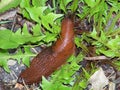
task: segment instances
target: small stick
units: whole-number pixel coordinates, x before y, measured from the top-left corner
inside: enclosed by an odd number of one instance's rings
[[[93,60],[91,61],[96,60],[108,60],[112,59],[105,56],[96,56],[94,57],[84,57],[85,60]]]

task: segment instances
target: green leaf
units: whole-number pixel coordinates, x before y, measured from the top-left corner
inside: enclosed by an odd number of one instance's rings
[[[46,15],[41,17],[42,20],[41,20],[44,27],[48,30],[52,32],[53,32],[53,29],[51,27],[54,25],[56,24],[54,24],[56,19],[62,17],[60,16],[64,16],[62,14],[58,14],[50,13]]]
[[[30,66],[30,57],[24,57],[22,60],[23,64],[27,65],[25,66]]]
[[[86,88],[87,84],[87,81],[86,80],[82,80],[79,84],[79,85],[82,89],[81,90]]]
[[[92,33],[90,35],[93,39],[97,39],[98,37],[97,38],[97,33],[95,28],[94,26]]]
[[[77,64],[78,58],[75,58],[75,56],[72,56],[68,59],[68,61],[70,64],[66,64],[66,65],[64,65],[61,69],[53,73],[51,82],[53,82],[53,83],[64,83],[64,84],[69,84],[72,85],[72,81],[75,79],[75,77],[72,77],[81,66]],[[72,77],[72,78],[71,77]]]
[[[104,50],[100,49],[99,52],[105,55],[105,56],[112,57],[112,58],[116,56],[117,56],[117,52],[112,50]]]
[[[66,86],[59,83],[54,83],[50,82],[46,79],[43,77],[42,78],[42,82],[41,86],[43,90],[71,90],[71,88]]]
[[[52,90],[72,90],[72,87],[71,87],[73,84],[74,79],[75,81],[75,77],[72,76],[76,73],[77,69],[78,71],[80,67],[81,66],[76,63],[78,63],[83,60],[79,60],[83,57],[81,54],[76,58],[73,54],[68,60],[69,63],[62,66],[61,69],[58,70],[52,74],[50,81],[49,81],[44,78],[42,80],[42,84],[41,85],[43,90],[49,90],[47,89]],[[68,85],[63,85],[66,84]]]
[[[83,68],[82,67],[84,74],[85,72],[84,76],[85,74],[85,78],[89,79],[90,78],[90,74]]]
[[[114,36],[116,37],[113,39],[110,38],[107,44],[107,46],[113,50],[120,50],[120,36],[116,35],[118,36]]]
[[[33,34],[36,35],[43,35],[43,34],[40,27],[42,26],[39,24],[37,24],[33,27],[32,28]]]
[[[45,36],[43,35],[40,34],[42,33],[37,33],[36,35],[36,33],[33,35],[29,34],[29,32],[28,32],[26,24],[23,26],[23,31],[21,35],[21,30],[17,30],[17,32],[15,33],[11,32],[13,31],[7,30],[0,30],[0,39],[1,37],[0,41],[0,45],[1,43],[0,48],[4,49],[17,48],[19,46],[29,42],[34,43],[42,40]]]
[[[0,51],[0,66],[1,66],[6,70],[4,71],[10,72],[10,70],[7,64],[7,59],[9,59],[5,57],[8,56],[10,56],[8,55],[10,54],[5,51],[4,50],[2,54]]]
[[[26,9],[28,12],[31,18],[32,19],[37,22],[40,23],[40,16],[42,16],[45,9],[46,11],[47,7],[26,7]],[[38,11],[39,11],[39,12],[38,13]]]
[[[57,90],[71,90],[71,87],[69,87],[65,85],[61,85],[60,88],[58,85],[59,89],[54,89]]]
[[[1,0],[0,3],[0,13],[6,12],[5,11],[18,6],[20,4],[21,0]]]
[[[52,32],[56,34],[59,34],[61,30],[61,29],[60,25],[55,24],[54,26],[53,24],[52,30],[53,28]]]
[[[55,72],[52,76],[51,80],[49,82],[45,80],[44,84],[43,82],[42,84],[42,88],[43,90],[47,90],[49,87],[49,90],[71,90],[72,87],[64,85],[61,83],[68,84],[72,85],[72,80],[73,82],[74,78],[75,77],[71,78],[73,75],[80,67],[76,62],[76,60],[75,56],[71,56],[71,59],[70,57],[68,61],[72,63],[70,64],[64,65],[61,69]]]
[[[33,7],[34,6],[38,7],[41,6],[45,6],[47,1],[49,0],[32,0]]]
[[[77,10],[79,4],[79,0],[73,0],[73,2],[71,6],[71,9],[73,13]]]
[[[29,66],[30,65],[29,61],[30,59],[29,58],[33,56],[35,56],[35,54],[34,54],[30,51],[30,47],[25,47],[25,53],[22,52],[20,48],[15,54],[9,54],[7,50],[1,50],[0,55],[0,66],[1,66],[6,70],[4,71],[10,72],[9,68],[7,64],[7,62],[9,59],[13,59],[18,60],[18,63],[20,63],[22,58],[22,61],[25,65]]]
[[[51,84],[53,83],[51,83],[44,77],[42,77],[42,82],[41,86],[43,90],[53,90],[50,88],[55,87]]]
[[[97,5],[100,1],[101,0],[85,0],[86,4],[91,7],[93,7]]]
[[[42,40],[48,43],[52,41],[55,41],[56,40],[56,36],[58,35],[54,34],[53,34],[46,32],[45,36],[46,37]]]
[[[75,40],[74,40],[77,47],[80,47],[80,38],[79,37],[75,37]]]
[[[26,12],[28,11],[24,9],[22,10],[21,11],[21,12],[23,15],[25,17],[29,20],[31,20],[31,18],[28,12]]]
[[[117,61],[114,61],[115,66],[117,66],[117,69],[120,70],[120,60],[115,60]]]
[[[30,7],[30,0],[21,0],[20,6],[21,8]]]
[[[106,3],[108,3],[114,8],[114,12],[118,12],[119,9],[120,11],[120,4],[118,0],[108,0],[108,2]]]
[[[79,11],[80,14],[76,14],[81,18],[79,19],[84,19],[89,13],[91,9],[87,6],[80,7],[84,10],[83,11],[82,14],[80,10]],[[89,12],[88,13],[88,11],[89,11]]]
[[[27,66],[31,65],[30,64],[30,57],[35,57],[37,55],[35,54],[30,51],[30,47],[28,46],[26,47],[24,47],[24,49],[25,53],[24,53],[19,49],[17,53],[14,55],[10,55],[10,58],[17,59],[20,64],[20,60],[22,60],[23,64],[25,64]]]
[[[101,30],[100,40],[103,42],[106,42],[107,40],[107,36],[104,34],[106,33]]]
[[[21,12],[25,18],[26,17],[27,19],[31,19],[29,14],[25,8],[30,7],[30,2],[29,4],[30,0],[22,0],[20,4],[21,9],[20,7],[21,11]]]
[[[10,39],[11,35],[12,37],[12,32],[9,30],[0,30],[0,39],[1,37],[0,41],[0,45],[1,43],[0,48],[6,49],[12,47],[17,47],[19,45],[13,44],[16,42],[13,43]],[[9,43],[10,42],[12,43]]]
[[[66,9],[68,4],[69,3],[73,0],[60,0],[60,9],[64,11],[66,14],[67,11]]]

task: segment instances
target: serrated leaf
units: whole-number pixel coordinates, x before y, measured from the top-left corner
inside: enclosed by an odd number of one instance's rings
[[[26,57],[22,58],[23,65],[24,64],[27,66],[31,65],[30,64],[30,57]]]
[[[28,11],[24,9],[20,11],[22,12],[22,13],[24,17],[25,17],[30,20],[31,18],[28,12],[26,12]]]
[[[82,8],[84,12],[80,14],[77,14],[81,19],[85,17],[86,15],[86,13],[87,15],[89,10],[90,12],[90,8],[87,6],[86,6],[82,7]],[[81,12],[80,10],[79,12]]]
[[[83,68],[82,69],[86,78],[89,79],[90,78],[90,74]]]
[[[95,39],[97,38],[97,33],[95,28],[94,26],[92,33],[91,32],[90,36]]]
[[[6,70],[4,71],[10,72],[10,70],[7,64],[7,61],[8,57],[6,60],[6,56],[10,55],[5,51],[6,52],[1,53],[0,51],[0,58],[1,56],[0,61],[0,66],[1,66]]]
[[[114,63],[117,67],[118,70],[120,70],[120,60],[116,60],[115,62],[114,60]]]
[[[99,52],[105,55],[105,56],[112,57],[112,58],[116,56],[117,56],[116,51],[110,50],[101,50],[103,49],[99,50]]]
[[[42,77],[42,82],[41,86],[43,90],[71,90],[71,87],[66,87],[68,86],[63,85],[60,83],[55,83],[49,82],[46,78]]]
[[[56,34],[52,34],[47,32],[46,31],[45,38],[42,40],[48,43],[52,41],[55,41],[56,39]]]
[[[6,50],[2,51],[4,50],[1,50],[0,55],[0,66],[3,67],[5,71],[10,72],[10,70],[7,64],[8,57],[9,58],[10,58],[9,54]]]
[[[63,66],[60,70],[56,71],[52,76],[54,84],[55,83],[59,82],[58,83],[70,84],[70,82],[71,82],[76,78],[71,78],[76,71],[82,66],[78,65],[76,59],[78,59],[73,56],[70,56],[72,57],[68,59],[71,59],[67,61],[70,63],[72,64],[67,64]],[[72,62],[70,62],[70,61],[71,61]]]
[[[25,47],[25,53],[23,53],[20,49],[15,53],[17,54],[9,54],[7,50],[1,50],[0,55],[0,66],[1,66],[6,70],[4,71],[10,72],[9,68],[7,64],[7,61],[10,59],[16,59],[18,62],[19,64],[22,58],[23,63],[28,66],[29,66],[30,63],[29,62],[30,59],[29,58],[36,55],[37,54],[33,54],[30,50],[30,47]]]
[[[93,7],[99,3],[101,1],[99,0],[85,0],[85,2],[86,2],[88,6]]]
[[[117,34],[117,37],[116,35],[114,39],[109,39],[108,44],[107,42],[107,46],[113,50],[119,50],[120,48],[120,38]]]
[[[29,67],[30,63],[30,58],[31,56],[35,56],[35,54],[34,54],[30,51],[30,47],[26,47],[24,48],[25,52],[24,54],[23,52],[24,56],[23,58],[22,56],[22,60],[23,64],[24,64]]]
[[[52,30],[53,28],[52,32],[56,34],[59,34],[61,29],[60,25],[53,25]]]
[[[109,0],[108,3],[115,9],[113,11],[117,13],[120,8],[120,4],[118,0]]]
[[[56,19],[64,15],[60,14],[58,14],[50,13],[46,15],[41,17],[42,19],[42,23],[45,28],[50,31],[53,32],[52,30],[54,29],[50,28],[53,26]]]
[[[85,89],[87,85],[86,81],[87,82],[86,80],[82,80],[79,84],[80,87],[84,89]]]
[[[71,87],[69,87],[65,85],[60,85],[57,90],[71,90]]]
[[[17,47],[18,45],[17,46],[15,42],[13,42],[15,43],[11,42],[10,37],[12,36],[12,32],[9,30],[1,30],[0,33],[0,39],[1,37],[0,41],[0,45],[1,43],[0,48],[6,49],[12,47]],[[12,43],[9,43],[10,42]]]
[[[107,36],[104,34],[106,33],[101,30],[100,40],[103,42],[106,42],[107,40]]]
[[[60,0],[60,9],[61,9],[66,13],[67,12],[66,9],[68,7],[66,7],[68,3],[69,3],[73,0]]]
[[[44,78],[42,80],[42,84],[41,85],[43,90],[48,90],[46,89],[53,90],[70,90],[73,88],[70,86],[68,85],[72,85],[73,85],[72,81],[76,78],[72,77],[76,72],[78,69],[79,71],[80,65],[77,64],[77,60],[82,56],[80,54],[78,58],[75,58],[75,56],[71,56],[68,61],[70,63],[68,64],[67,64],[61,67],[62,68],[58,70],[52,74],[51,79],[50,81],[49,81]],[[67,85],[69,86],[67,86],[63,84],[69,84]]]
[[[42,26],[38,24],[36,24],[33,28],[32,26],[32,30],[34,33],[32,34],[39,35],[43,35],[43,34],[40,27]]]
[[[72,12],[75,12],[78,7],[79,1],[80,0],[74,0],[71,7]]]
[[[25,53],[24,53],[20,50],[18,50],[18,51],[15,55],[11,56],[11,58],[19,60],[22,59],[23,64],[25,64],[27,66],[31,65],[30,64],[30,57],[32,57],[36,55],[37,54],[33,54],[30,50],[30,47],[24,47],[24,49]]]
[[[41,86],[43,90],[55,90],[52,88],[54,88],[53,84],[50,82],[44,77],[42,77],[42,82]]]
[[[40,23],[40,16],[45,15],[43,13],[45,9],[46,11],[47,7],[26,7],[26,9],[30,15],[31,19],[32,19],[37,22]]]
[[[68,62],[70,62],[75,59],[75,56],[73,55],[69,57],[67,61]]]
[[[18,46],[29,42],[34,43],[42,40],[45,36],[46,35],[41,35],[41,33],[37,33],[36,35],[36,33],[33,35],[29,34],[28,29],[27,31],[27,27],[25,24],[23,27],[23,32],[21,35],[21,30],[20,29],[16,31],[18,32],[14,33],[12,31],[8,30],[0,30],[0,39],[1,37],[0,41],[0,45],[1,43],[0,48],[4,49],[17,48]]]
[[[5,71],[10,72],[10,70],[7,64],[7,60],[3,60],[5,61],[2,61],[2,67],[3,67]]]

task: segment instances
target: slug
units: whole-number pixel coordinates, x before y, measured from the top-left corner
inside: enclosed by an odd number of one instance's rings
[[[33,59],[30,64],[30,67],[26,68],[23,72],[22,71],[18,78],[17,82],[21,84],[23,84],[23,80],[24,81],[26,85],[27,84],[29,85],[35,83],[39,83],[41,81],[42,77],[43,76],[47,77],[51,74],[62,65],[64,64],[69,57],[73,54],[74,54],[75,50],[74,37],[74,32],[73,27],[74,29],[74,24],[72,20],[70,18],[66,17],[62,20],[60,36],[57,40],[52,46],[48,47],[43,50],[34,58]]]

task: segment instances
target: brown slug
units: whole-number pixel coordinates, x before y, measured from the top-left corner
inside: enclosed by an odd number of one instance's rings
[[[38,83],[41,81],[42,77],[43,76],[47,77],[57,69],[63,64],[64,64],[69,57],[75,52],[74,35],[74,29],[73,31],[74,25],[73,21],[69,18],[67,17],[62,20],[61,29],[60,37],[57,40],[52,46],[44,49],[35,57],[33,59],[30,64],[30,67],[26,68],[23,72],[22,71],[18,78],[17,82],[21,84],[23,84],[23,79],[25,83],[25,84],[29,84]]]

